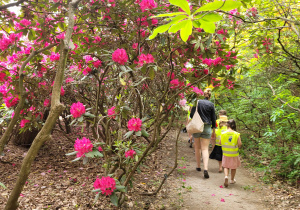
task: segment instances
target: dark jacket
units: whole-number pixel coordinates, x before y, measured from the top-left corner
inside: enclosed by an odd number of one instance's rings
[[[202,100],[199,100],[198,103],[198,112],[202,120],[205,124],[209,124],[212,125],[212,128],[216,128],[216,118],[214,104],[208,100],[206,99]],[[192,118],[195,112],[196,108],[197,107],[193,106],[190,114],[190,118]]]

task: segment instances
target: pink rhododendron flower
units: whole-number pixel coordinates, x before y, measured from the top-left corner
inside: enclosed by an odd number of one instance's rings
[[[58,53],[51,52],[50,60],[53,61],[59,60],[60,56],[60,54]]]
[[[23,128],[24,127],[26,123],[30,122],[30,120],[24,119],[22,119],[20,123],[20,127]]]
[[[184,82],[182,82],[177,79],[174,79],[170,81],[170,88],[173,89],[182,88],[184,86]]]
[[[130,132],[131,131],[136,131],[136,132],[141,130],[142,122],[143,121],[139,118],[133,118],[129,120],[127,126]]]
[[[93,62],[93,66],[96,68],[99,68],[97,67],[101,66],[102,63],[101,60],[96,60],[98,61]]]
[[[93,61],[93,58],[89,55],[84,56],[82,57],[84,58],[86,63],[90,62],[88,61]]]
[[[103,150],[101,146],[99,146],[98,149],[99,152],[102,152]]]
[[[147,54],[140,54],[142,55],[138,56],[139,61],[138,62],[139,66],[142,66],[146,63],[154,63],[154,57],[150,54],[145,55]]]
[[[65,92],[65,91],[63,87],[64,86],[61,86],[61,90],[60,95],[63,96],[64,96]]]
[[[89,139],[84,137],[81,139],[76,138],[78,139],[75,142],[74,147],[75,151],[79,151],[78,152],[76,155],[77,157],[81,157],[83,156],[84,158],[84,154],[92,151],[93,147],[93,145]]]
[[[5,73],[1,72],[0,73],[0,82],[3,82],[6,75]]]
[[[44,107],[48,107],[50,103],[50,99],[45,99],[44,102]]]
[[[137,153],[135,151],[131,149],[131,150],[125,152],[125,157],[128,158],[132,158],[133,159],[135,154]]]
[[[92,71],[90,67],[87,67],[82,71],[83,75],[87,75],[88,73]]]
[[[203,95],[203,91],[197,87],[192,87],[194,92],[199,95]]]
[[[179,101],[179,105],[181,106],[185,106],[187,101],[185,100],[187,99],[183,99]]]
[[[85,108],[83,104],[79,102],[75,103],[74,103],[71,105],[70,112],[73,116],[74,118],[78,118],[82,116],[86,111]]]
[[[108,176],[106,177],[102,177],[100,180],[98,177],[94,183],[94,188],[96,189],[100,189],[102,194],[105,194],[107,197],[107,195],[111,195],[116,188],[116,183],[114,179]]]
[[[108,110],[108,117],[109,115],[111,119],[112,117],[114,120],[116,116],[113,116],[111,115],[115,115],[115,108],[117,107],[114,106],[109,109]]]
[[[147,9],[153,9],[157,7],[157,3],[153,0],[142,0],[139,4],[141,8],[142,12],[143,12]]]
[[[112,56],[112,60],[122,65],[124,65],[128,60],[128,56],[125,50],[126,49],[119,49],[119,48],[113,52]]]
[[[19,22],[22,24],[26,26],[30,25],[32,23],[30,21],[26,19],[23,19]]]
[[[7,108],[8,106],[8,108],[14,106],[18,103],[19,99],[17,95],[17,97],[8,96],[10,97],[4,98],[4,102]]]
[[[137,49],[138,47],[138,43],[134,43],[132,46],[133,49]]]
[[[170,77],[171,74],[171,80],[172,79],[176,78],[175,77],[175,75],[173,71],[172,76],[170,71],[169,73],[168,71],[167,76]]]
[[[70,77],[66,79],[66,83],[70,83],[70,82],[74,81],[74,79]]]

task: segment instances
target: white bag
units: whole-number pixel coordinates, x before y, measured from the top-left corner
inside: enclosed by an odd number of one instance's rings
[[[188,133],[192,134],[195,133],[202,133],[204,128],[204,124],[198,112],[198,105],[199,101],[198,100],[195,112],[192,119],[188,124],[186,127]]]

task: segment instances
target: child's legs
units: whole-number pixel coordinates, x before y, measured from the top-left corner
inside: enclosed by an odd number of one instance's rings
[[[209,152],[208,150],[209,146],[210,139],[207,139],[201,138],[200,141],[202,153],[203,158],[204,170],[208,170],[208,166]]]
[[[231,180],[235,180],[234,179],[236,173],[236,169],[231,169]]]
[[[200,138],[194,138],[195,154],[196,161],[197,163],[197,167],[200,168],[201,156],[201,151],[200,151],[201,149]],[[191,140],[192,142],[192,139]]]
[[[222,169],[222,161],[218,161],[219,163],[219,171],[223,170]]]
[[[224,171],[225,177],[228,176],[229,172],[229,168],[224,168]]]

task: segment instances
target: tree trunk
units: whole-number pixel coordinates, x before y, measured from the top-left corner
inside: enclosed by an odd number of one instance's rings
[[[4,210],[14,210],[18,208],[18,200],[19,196],[22,191],[26,181],[30,173],[31,166],[34,160],[37,155],[39,150],[46,140],[49,140],[51,137],[51,132],[54,126],[56,121],[61,113],[65,107],[60,102],[60,92],[63,79],[66,62],[69,49],[69,45],[73,30],[74,24],[74,13],[77,6],[80,0],[73,0],[69,5],[69,14],[68,21],[69,23],[65,38],[61,43],[60,59],[56,76],[54,82],[51,101],[51,107],[49,116],[41,130],[38,134],[34,140],[32,145],[22,163],[21,169],[18,178],[14,187],[10,195],[7,203]]]

